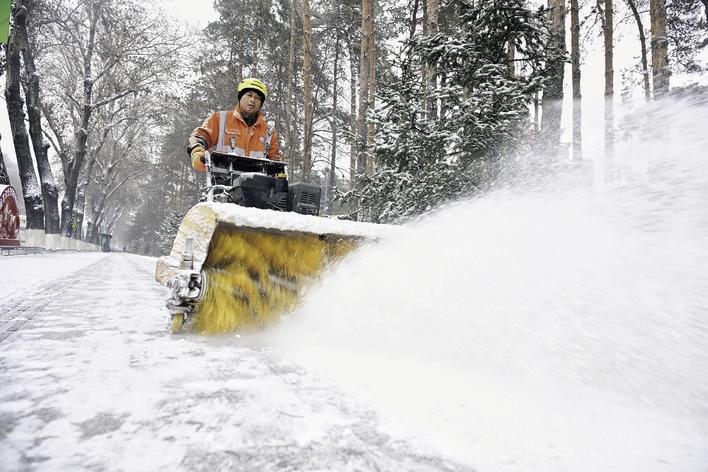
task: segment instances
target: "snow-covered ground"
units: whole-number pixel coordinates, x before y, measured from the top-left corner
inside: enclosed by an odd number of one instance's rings
[[[436,454],[381,432],[375,414],[287,358],[274,347],[250,345],[249,338],[234,335],[216,338],[169,335],[164,307],[165,290],[154,281],[155,260],[126,254],[62,255],[0,257],[0,266],[6,274],[21,268],[21,278],[36,283],[13,290],[22,294],[0,307],[0,470],[119,470],[142,471],[171,470],[466,470],[470,468],[440,458]]]
[[[84,253],[70,252],[59,252],[39,255],[27,255],[8,257],[0,257],[0,274],[2,274],[2,282],[0,286],[0,303],[4,303],[10,298],[25,297],[47,282],[67,276],[103,258],[106,254],[91,252]]]
[[[531,173],[532,179],[441,210],[400,230],[393,238],[361,249],[329,271],[306,295],[301,306],[277,325],[256,333],[212,337],[169,335],[164,307],[165,289],[154,282],[155,260],[126,254],[50,255],[0,258],[1,274],[20,278],[3,289],[0,305],[0,470],[474,470],[480,472],[707,472],[708,464],[708,222],[707,107],[679,105],[637,115],[642,120],[654,119],[657,128],[615,144],[616,162],[584,162],[574,166],[557,165],[552,174]]]

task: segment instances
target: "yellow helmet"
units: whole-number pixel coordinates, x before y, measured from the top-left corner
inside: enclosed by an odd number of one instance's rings
[[[261,101],[263,102],[267,96],[267,89],[265,85],[259,79],[253,78],[246,78],[241,81],[238,86],[237,91],[238,99],[240,100],[242,95],[248,90],[253,90],[261,96]]]

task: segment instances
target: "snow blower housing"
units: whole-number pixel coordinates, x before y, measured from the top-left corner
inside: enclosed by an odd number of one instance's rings
[[[304,183],[289,184],[286,177],[285,163],[266,159],[254,159],[226,153],[212,152],[207,155],[207,192],[201,201],[214,201],[237,204],[241,206],[294,212],[302,214],[319,215],[321,192],[320,187],[314,184]]]

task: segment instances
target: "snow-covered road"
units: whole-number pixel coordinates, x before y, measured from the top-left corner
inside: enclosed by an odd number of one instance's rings
[[[153,280],[154,259],[124,254],[62,255],[0,257],[0,272],[33,288],[22,292],[19,285],[1,293],[0,312],[0,471],[9,470],[262,470],[471,470],[408,442],[382,433],[376,415],[308,371],[268,347],[249,346],[248,337],[207,338],[196,336],[180,337],[169,335],[164,307],[165,290]]]

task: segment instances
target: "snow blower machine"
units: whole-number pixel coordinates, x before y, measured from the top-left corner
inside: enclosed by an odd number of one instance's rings
[[[319,217],[321,188],[313,183],[288,183],[284,162],[266,159],[245,157],[225,152],[207,152],[205,156],[206,184],[201,201],[187,212],[178,230],[170,254],[158,259],[155,279],[170,289],[170,297],[166,304],[170,314],[172,332],[189,332],[212,334],[263,327],[295,306],[304,288],[315,279],[323,268],[350,252],[364,241],[378,239],[390,230],[390,226]]]

